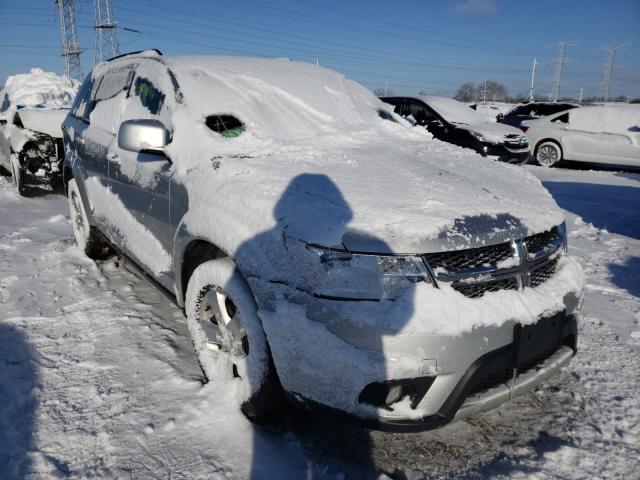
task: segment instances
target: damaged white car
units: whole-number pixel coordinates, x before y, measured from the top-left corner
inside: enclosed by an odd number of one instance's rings
[[[477,155],[432,139],[424,129],[412,127],[364,88],[333,71],[318,66],[281,60],[214,57],[167,57],[151,50],[100,63],[85,81],[63,128],[66,154],[64,173],[76,242],[89,256],[98,257],[109,244],[184,307],[197,356],[207,378],[223,389],[235,388],[243,411],[253,419],[279,406],[282,397],[303,408],[329,408],[378,428],[405,430],[430,428],[500,404],[536,386],[565,366],[576,351],[578,318],[584,282],[578,263],[566,254],[566,232],[561,211],[535,177],[511,165],[473,161]]]
[[[22,74],[9,77],[0,93],[0,172],[12,175],[14,184],[21,195],[30,186],[46,186],[54,189],[62,183],[61,167],[64,156],[62,138],[62,123],[66,116],[76,88],[72,82],[62,77],[34,68],[29,74]]]

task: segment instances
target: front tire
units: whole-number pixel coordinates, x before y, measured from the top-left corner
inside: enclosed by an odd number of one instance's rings
[[[536,148],[535,154],[535,158],[538,164],[542,166],[548,167],[552,167],[557,165],[562,159],[562,150],[560,146],[555,142],[551,141],[546,141],[539,144]]]
[[[205,262],[196,268],[188,282],[185,303],[187,322],[199,363],[208,381],[225,389],[225,382],[240,381],[238,402],[241,410],[250,420],[260,420],[279,407],[279,386],[260,319],[257,314],[257,306],[249,287],[231,259],[223,258]]]
[[[98,259],[103,257],[108,248],[88,221],[85,208],[76,181],[72,178],[68,183],[68,202],[73,230],[74,236],[78,246],[90,259]]]
[[[11,171],[12,176],[13,184],[17,191],[20,196],[24,196],[26,191],[23,178],[22,169],[19,162],[17,155],[11,153],[10,162],[11,160],[12,173]]]

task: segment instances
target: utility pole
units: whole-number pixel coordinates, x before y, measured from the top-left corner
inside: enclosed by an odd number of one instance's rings
[[[385,97],[388,96],[388,82],[389,81],[385,80],[385,86],[384,93]]]
[[[534,57],[532,71],[531,80],[529,101],[532,102],[534,101],[534,85],[535,71],[537,62],[537,58]]]
[[[483,98],[482,102],[485,103],[486,103],[487,89],[487,80],[484,81],[483,92]]]
[[[119,48],[116,37],[117,22],[113,19],[111,0],[94,0],[95,19],[94,32],[95,55],[94,58],[96,64],[100,62],[118,55]]]
[[[607,58],[604,65],[603,72],[603,79],[601,85],[601,95],[602,101],[607,102],[609,97],[612,72],[614,64],[614,59],[616,50],[621,49],[623,46],[617,46],[615,47],[611,46],[607,49],[608,51]]]
[[[65,76],[82,82],[84,76],[80,61],[80,55],[83,51],[79,46],[76,21],[74,0],[55,0],[58,7],[61,28],[62,42],[62,54],[65,64]]]
[[[583,94],[583,88],[580,89],[579,99],[578,103],[581,103]]]
[[[311,59],[313,63],[315,63],[318,67],[319,65],[319,58],[313,58]]]
[[[561,81],[562,74],[562,70],[565,62],[565,55],[567,43],[566,41],[558,41],[558,50],[555,62],[555,72],[553,82],[551,97],[552,101],[557,101],[559,97]]]

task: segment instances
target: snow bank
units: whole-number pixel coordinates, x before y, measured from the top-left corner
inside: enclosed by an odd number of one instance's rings
[[[569,122],[572,128],[579,130],[596,133],[613,133],[626,135],[628,136],[637,135],[640,130],[640,107],[633,105],[609,105],[603,106],[584,107],[577,109],[573,109],[569,111]]]
[[[7,78],[4,87],[0,92],[0,103],[7,94],[12,107],[18,105],[33,106],[38,105],[54,107],[68,107],[72,102],[79,86],[78,82],[73,81],[66,77],[58,75],[52,72],[45,72],[39,68],[33,68],[29,73],[13,75]]]

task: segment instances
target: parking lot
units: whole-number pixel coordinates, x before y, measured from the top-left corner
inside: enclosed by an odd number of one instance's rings
[[[432,431],[416,434],[392,434],[369,431],[319,415],[289,415],[283,423],[256,428],[233,406],[233,389],[221,393],[202,383],[202,374],[196,362],[182,312],[144,280],[123,269],[115,257],[96,264],[81,254],[74,241],[65,197],[42,193],[20,198],[5,177],[0,184],[0,391],[9,407],[0,411],[0,443],[10,444],[10,460],[21,462],[38,478],[65,475],[73,477],[182,478],[241,478],[271,471],[274,478],[322,478],[367,477],[380,470],[393,478],[466,478],[495,477],[632,478],[640,467],[640,360],[640,173],[526,166],[544,183],[566,215],[569,236],[569,253],[578,258],[587,277],[587,289],[581,322],[579,351],[570,368],[544,386],[493,411]]]

